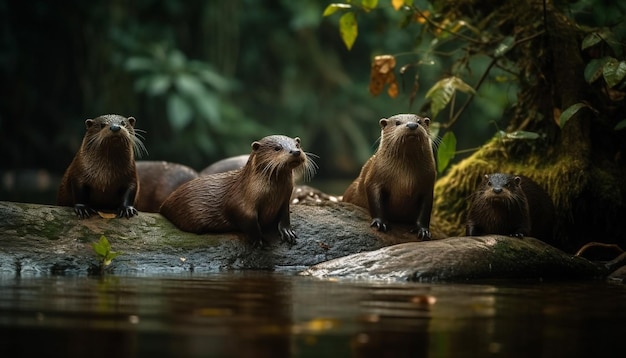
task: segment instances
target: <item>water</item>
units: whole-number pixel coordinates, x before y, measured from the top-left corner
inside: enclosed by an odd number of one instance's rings
[[[284,273],[233,272],[201,276],[139,277],[106,276],[102,278],[45,276],[33,277],[0,277],[0,351],[4,357],[32,356],[93,357],[469,357],[493,356],[520,357],[592,357],[615,356],[614,350],[623,351],[623,340],[626,335],[626,286],[601,282],[546,282],[534,281],[461,284],[438,284],[326,281]]]

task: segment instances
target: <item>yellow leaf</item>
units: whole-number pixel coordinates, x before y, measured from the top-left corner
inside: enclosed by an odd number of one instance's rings
[[[391,2],[393,7],[396,11],[399,10],[404,5],[405,1],[403,0],[392,0]]]
[[[340,32],[341,37],[348,50],[350,50],[354,43],[357,37],[358,33],[358,27],[356,19],[354,12],[347,12],[341,16],[339,20]]]
[[[118,216],[114,213],[106,213],[98,211],[98,215],[102,218],[107,219],[112,219],[117,217]]]

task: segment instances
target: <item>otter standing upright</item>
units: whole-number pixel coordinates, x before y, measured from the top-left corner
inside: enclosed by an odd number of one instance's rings
[[[277,135],[272,135],[252,143],[252,151],[246,164],[243,168],[226,172],[202,176],[183,184],[170,195],[161,206],[160,213],[183,231],[196,233],[242,231],[254,242],[264,244],[263,230],[277,228],[282,240],[294,243],[297,236],[291,227],[289,210],[290,200],[294,185],[293,169],[303,170],[306,178],[313,172],[314,164],[300,148],[300,139]]]
[[[429,227],[433,201],[433,193],[436,176],[436,169],[432,141],[428,130],[430,119],[411,114],[399,114],[388,118],[384,118],[379,121],[381,128],[381,136],[379,146],[376,152],[364,165],[359,176],[346,190],[343,196],[343,200],[368,209],[373,219],[370,226],[375,227],[380,231],[387,231],[389,222],[416,224],[414,231],[422,239],[430,239],[431,235]]]
[[[63,206],[73,206],[75,212],[79,218],[87,218],[99,210],[116,212],[118,217],[125,217],[129,218],[137,214],[134,204],[138,188],[138,182],[135,165],[134,150],[145,150],[142,143],[136,136],[134,127],[136,118],[110,114],[101,116],[94,119],[87,119],[85,123],[87,130],[80,148],[64,174],[58,191],[57,204]]]

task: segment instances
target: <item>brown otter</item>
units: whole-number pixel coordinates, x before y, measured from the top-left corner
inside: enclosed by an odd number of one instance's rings
[[[342,200],[368,209],[373,219],[370,226],[374,227],[381,231],[388,231],[388,222],[416,224],[415,231],[420,239],[430,239],[431,235],[429,227],[433,200],[433,193],[436,171],[432,141],[428,130],[430,119],[411,114],[399,114],[386,119],[380,119],[381,133],[380,143],[376,152],[363,166],[359,176],[346,190]]]
[[[80,148],[64,174],[58,191],[57,204],[63,206],[73,206],[75,211],[79,218],[88,218],[98,210],[107,211],[116,211],[118,217],[125,217],[129,218],[137,214],[134,204],[138,186],[134,155],[136,150],[139,155],[145,148],[136,133],[135,124],[136,118],[110,114],[85,120],[86,132]]]
[[[198,173],[193,169],[187,166],[181,164],[163,161],[136,161],[136,168],[139,181],[139,185],[141,189],[138,193],[135,208],[140,211],[149,212],[158,212],[161,205],[170,194],[177,188],[184,183],[198,177]]]
[[[241,168],[247,163],[249,157],[248,153],[243,155],[235,156],[223,159],[216,162],[208,166],[202,170],[199,174],[201,176],[224,172]]]
[[[476,236],[488,234],[497,234],[518,237],[530,236],[546,241],[552,240],[554,209],[552,201],[546,192],[536,183],[527,177],[501,173],[485,175],[478,189],[472,196],[466,227],[466,236]]]
[[[314,163],[300,147],[300,138],[294,139],[280,135],[272,135],[251,143],[252,151],[246,165],[241,169],[199,177],[182,185],[169,196],[161,207],[160,212],[181,230],[195,233],[241,231],[256,243],[264,244],[263,230],[277,228],[282,240],[294,243],[297,236],[291,227],[289,208],[293,185],[293,170],[301,170],[307,179],[314,171]]]

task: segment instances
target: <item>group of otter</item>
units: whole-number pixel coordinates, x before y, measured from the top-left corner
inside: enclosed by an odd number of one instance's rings
[[[85,121],[86,133],[78,151],[62,178],[57,203],[63,206],[73,206],[78,217],[84,219],[100,211],[114,211],[118,217],[130,218],[140,211],[159,212],[181,230],[198,234],[213,232],[243,232],[252,242],[263,244],[266,230],[277,230],[282,240],[293,244],[297,237],[290,224],[290,201],[294,186],[294,174],[303,174],[306,179],[314,173],[316,165],[309,155],[301,149],[300,139],[279,135],[268,136],[252,143],[250,154],[221,161],[198,173],[184,165],[152,161],[135,161],[135,153],[145,149],[136,132],[135,118],[116,115],[104,115]],[[433,142],[429,132],[430,119],[411,114],[399,114],[380,120],[381,136],[377,151],[363,166],[358,177],[350,184],[343,195],[343,200],[368,210],[372,220],[370,226],[382,232],[389,230],[391,223],[414,224],[413,231],[420,240],[431,239],[430,225],[436,170]],[[548,195],[535,183],[526,177],[498,173],[486,176],[471,200],[466,229],[467,235],[501,234],[519,237],[528,236],[547,238],[551,235],[552,203]]]

